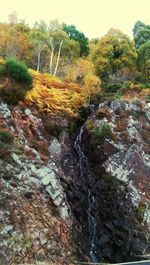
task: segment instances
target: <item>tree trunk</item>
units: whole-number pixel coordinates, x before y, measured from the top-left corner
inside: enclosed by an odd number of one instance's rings
[[[49,69],[50,75],[52,72],[53,61],[54,51],[54,47],[52,47],[51,50],[50,60]]]
[[[54,75],[56,75],[59,63],[60,59],[61,49],[63,42],[62,40],[59,47],[59,48],[57,60],[56,65],[54,72]]]
[[[41,70],[40,69],[40,65],[41,53],[42,49],[40,48],[38,52],[38,56],[37,67],[37,71]]]

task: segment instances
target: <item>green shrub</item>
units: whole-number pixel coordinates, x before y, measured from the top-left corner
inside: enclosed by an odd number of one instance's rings
[[[0,77],[1,79],[4,75],[4,69],[5,69],[4,65],[0,65]]]
[[[26,65],[21,62],[20,62],[13,58],[8,58],[10,59],[7,59],[5,64],[4,67],[4,71],[5,75],[15,80],[15,81],[23,84],[29,86],[32,84],[32,77],[28,71],[28,69]]]
[[[99,134],[96,135],[98,136],[103,140],[107,139],[111,139],[113,135],[111,128],[108,123],[104,123],[100,129],[98,130],[100,130]]]
[[[118,91],[116,90],[118,90],[122,87],[122,83],[103,83],[102,87],[105,92],[114,92],[114,93]]]
[[[113,98],[113,100],[119,100],[123,95],[124,94],[120,91],[116,92]]]
[[[104,123],[100,129],[98,126],[94,127],[94,124],[92,120],[88,120],[86,123],[86,128],[88,131],[91,137],[90,144],[98,144],[98,143],[100,144],[104,142],[106,138],[107,139],[112,139],[113,135],[113,133],[111,129],[111,128],[108,123]]]
[[[9,130],[5,129],[1,129],[0,132],[0,141],[6,143],[11,143],[9,144],[13,143],[14,137],[13,135]]]
[[[0,95],[3,99],[3,100],[9,104],[15,105],[16,104],[25,97],[26,94],[29,89],[31,89],[32,81],[32,77],[30,73],[29,73],[26,65],[16,60],[16,59],[11,58],[6,60],[5,64],[1,65],[0,66],[0,78],[2,78],[3,79],[2,86],[0,90]]]
[[[141,84],[139,85],[143,85],[143,88],[150,88],[150,83],[146,83],[148,82]]]
[[[123,88],[127,89],[127,90],[131,88],[132,82],[130,81],[125,81],[123,84]]]
[[[14,136],[13,136],[12,132],[6,129],[1,129],[0,132],[0,158],[4,159],[6,157],[10,154],[12,145],[14,140]]]

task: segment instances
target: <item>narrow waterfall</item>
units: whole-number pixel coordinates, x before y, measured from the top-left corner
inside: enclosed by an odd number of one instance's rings
[[[94,240],[95,242],[96,228],[96,224],[95,219],[92,213],[92,209],[95,203],[95,198],[93,194],[91,193],[89,182],[93,174],[92,173],[90,169],[88,164],[88,160],[86,156],[82,147],[82,135],[84,131],[84,124],[83,124],[78,135],[77,136],[75,141],[74,146],[77,152],[79,158],[80,176],[82,180],[82,182],[86,184],[87,188],[87,195],[86,193],[88,204],[87,213],[88,231],[88,235],[89,255],[91,259],[92,262],[98,262],[95,251],[95,245]],[[94,111],[94,109],[92,109],[92,114],[88,117],[87,121],[91,117]]]

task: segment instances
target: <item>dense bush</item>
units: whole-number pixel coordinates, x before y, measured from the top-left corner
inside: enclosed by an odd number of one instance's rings
[[[86,128],[91,137],[90,144],[100,144],[104,142],[106,138],[107,139],[112,139],[113,137],[113,133],[111,129],[111,128],[108,123],[104,123],[101,127],[100,129],[98,126],[94,126],[94,124],[92,120],[88,120],[86,123]]]
[[[110,124],[104,123],[101,128],[98,127],[97,126],[93,132],[91,141],[92,143],[99,142],[104,142],[105,139],[111,139],[113,135],[112,131],[109,125]]]
[[[103,83],[102,87],[103,91],[108,92],[114,92],[114,93],[118,91],[116,90],[118,90],[122,87],[122,83]]]
[[[83,82],[86,87],[94,87],[96,89],[97,88],[98,89],[100,85],[101,81],[100,83],[100,80],[96,75],[92,74],[86,74],[83,79]]]
[[[13,58],[8,58],[10,59],[7,59],[5,64],[4,67],[4,74],[9,77],[15,80],[15,81],[23,84],[29,86],[32,84],[32,77],[28,71],[28,69],[26,65],[21,62],[20,62]]]
[[[12,145],[14,140],[14,136],[13,136],[12,132],[6,129],[1,129],[0,132],[0,158],[4,159],[5,158],[10,154]]]
[[[1,130],[0,131],[0,141],[6,143],[12,143],[14,138],[12,133],[8,130],[7,129],[3,129]]]
[[[132,85],[132,82],[130,81],[125,81],[123,84],[123,88],[128,89],[130,89]]]
[[[30,73],[29,73],[26,65],[16,60],[17,59],[10,58],[9,60],[8,58],[4,64],[0,64],[0,77],[2,81],[2,87],[0,91],[0,95],[3,99],[5,101],[9,104],[16,104],[21,100],[23,99],[29,89],[31,89],[32,81],[32,77]]]

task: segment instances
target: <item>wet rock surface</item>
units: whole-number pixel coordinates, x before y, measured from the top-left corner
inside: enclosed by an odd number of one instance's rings
[[[78,176],[74,176],[71,181],[67,193],[72,210],[77,219],[76,230],[81,243],[77,248],[83,259],[83,252],[88,258],[94,262],[100,261],[109,262],[118,262],[130,260],[136,260],[138,255],[143,255],[149,252],[150,248],[149,241],[150,236],[149,232],[150,226],[149,220],[150,206],[149,196],[150,196],[149,182],[150,178],[149,151],[150,144],[149,139],[150,133],[149,114],[149,105],[144,102],[131,102],[115,101],[101,104],[94,114],[88,119],[80,132],[80,140],[76,149],[79,157]],[[107,124],[107,130],[103,130],[106,135],[102,135],[102,127]],[[108,125],[112,133],[108,129]]]
[[[137,259],[136,256],[149,254],[150,224],[149,151],[150,141],[149,104],[142,101],[134,102],[114,101],[102,103],[89,118],[77,133],[69,134],[68,129],[68,120],[62,117],[54,117],[40,113],[35,109],[30,109],[26,106],[20,105],[13,108],[2,102],[0,104],[0,129],[13,134],[13,141],[8,145],[3,144],[0,150],[0,260],[1,264],[20,264],[26,262],[47,260],[57,264],[71,264],[72,260],[100,262],[117,262]]]

